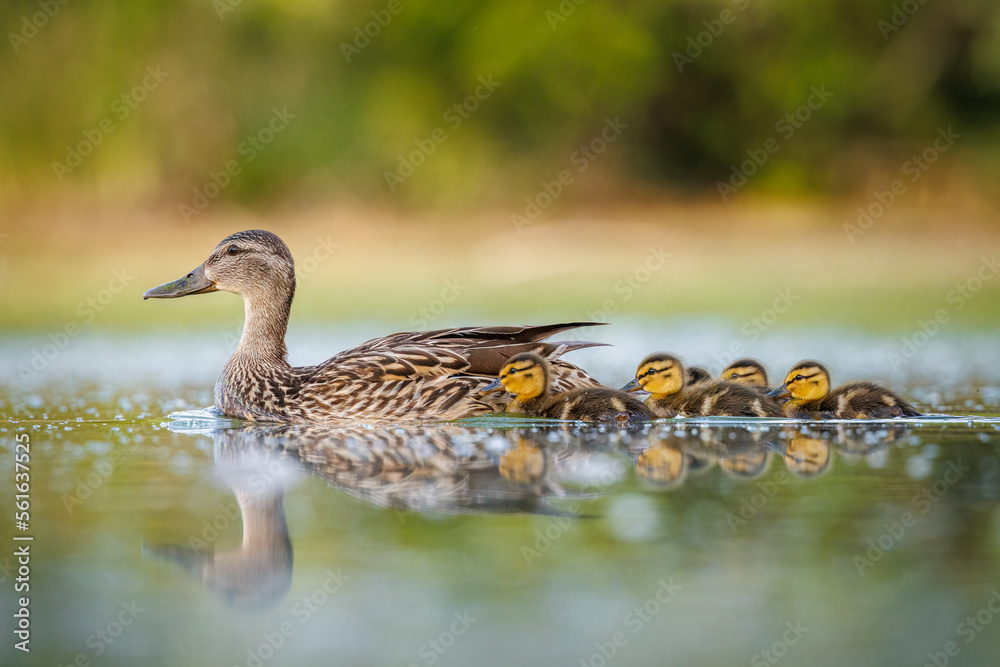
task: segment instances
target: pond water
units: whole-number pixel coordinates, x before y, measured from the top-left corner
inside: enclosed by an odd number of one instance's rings
[[[0,569],[4,618],[18,610],[16,549],[30,543],[30,655],[15,650],[16,635],[4,633],[0,664],[101,665],[593,665],[703,664],[707,665],[994,664],[1000,652],[1000,356],[996,336],[940,335],[900,365],[890,356],[902,342],[851,331],[775,335],[744,351],[767,361],[774,377],[805,355],[827,361],[836,382],[866,375],[885,378],[929,416],[884,422],[669,420],[632,431],[493,418],[458,424],[253,425],[220,418],[204,409],[233,337],[225,333],[80,337],[38,371],[21,372],[46,339],[10,338],[0,343],[0,476],[14,481],[16,442],[30,442],[30,524],[23,531],[7,520]],[[630,322],[592,336],[618,345],[574,354],[573,359],[611,385],[622,385],[645,352],[666,348],[718,371],[726,360],[717,352],[743,342],[736,329],[711,321]],[[312,363],[388,328],[369,323],[328,333],[308,330],[289,338],[294,363]]]

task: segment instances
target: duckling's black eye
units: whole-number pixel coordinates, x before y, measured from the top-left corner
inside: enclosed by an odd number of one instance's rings
[[[512,368],[508,371],[508,375],[512,375],[516,373],[518,369],[514,368]]]
[[[227,250],[228,254],[233,255],[237,255],[240,251],[240,249],[235,245],[230,245]]]
[[[804,379],[805,379],[805,377],[801,375],[796,375],[794,379],[794,381],[800,381]]]

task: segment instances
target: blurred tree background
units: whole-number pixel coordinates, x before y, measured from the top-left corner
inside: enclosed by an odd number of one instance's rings
[[[779,144],[739,192],[772,196],[861,195],[886,186],[907,159],[932,145],[939,128],[951,126],[961,136],[943,169],[934,169],[925,186],[991,195],[1000,166],[1000,5],[992,0],[832,0],[611,1],[599,0],[461,0],[442,5],[411,0],[336,2],[313,0],[83,1],[4,2],[0,15],[7,42],[0,56],[0,172],[7,204],[45,196],[62,188],[173,206],[193,202],[212,180],[227,182],[216,199],[250,204],[287,198],[341,196],[398,206],[520,206],[571,164],[573,153],[599,136],[608,118],[628,126],[614,146],[595,159],[568,201],[672,195],[719,197],[718,186],[771,137]],[[791,136],[776,127],[806,103],[813,88],[833,93]],[[276,109],[295,117],[268,143],[266,129]],[[68,172],[72,151],[99,137],[100,142]],[[400,161],[422,162],[412,175],[395,182],[387,174],[407,174]],[[149,67],[166,74],[153,87],[141,88]],[[239,167],[229,180],[219,175],[232,160]],[[499,84],[489,93],[480,81]]]

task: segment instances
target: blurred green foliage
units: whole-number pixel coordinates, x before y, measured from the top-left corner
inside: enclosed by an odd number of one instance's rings
[[[520,202],[569,165],[571,153],[598,136],[607,118],[620,118],[629,128],[596,164],[595,192],[683,191],[716,195],[717,184],[771,136],[781,145],[753,177],[746,190],[776,194],[843,193],[869,187],[873,173],[893,173],[912,153],[930,146],[939,127],[951,125],[962,137],[958,151],[985,190],[1000,168],[1000,5],[992,0],[923,3],[919,0],[744,0],[650,2],[590,0],[460,0],[443,5],[412,0],[370,0],[330,3],[313,0],[83,1],[4,2],[0,12],[6,42],[0,56],[0,173],[9,197],[69,186],[178,202],[191,201],[215,174],[226,183],[217,198],[238,200],[351,192],[360,199],[421,204]],[[438,127],[446,137],[405,182],[390,189],[386,179]],[[787,140],[775,124],[805,103],[814,85],[834,94]],[[296,116],[251,162],[239,146],[266,128],[275,108]],[[475,92],[482,76],[501,84],[456,126],[445,115]],[[157,65],[170,74],[123,115],[121,100]],[[102,141],[59,181],[52,163],[67,163],[67,148],[86,140],[85,130]],[[230,179],[218,175],[232,159],[240,169]],[[94,135],[106,119],[114,131]]]

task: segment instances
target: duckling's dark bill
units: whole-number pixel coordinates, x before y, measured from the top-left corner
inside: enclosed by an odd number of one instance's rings
[[[492,382],[481,389],[480,392],[484,394],[504,390],[501,379],[498,378]]]
[[[205,277],[204,265],[200,265],[185,277],[150,289],[144,292],[143,298],[174,298],[189,295],[217,291],[215,283]]]
[[[785,398],[791,395],[786,386],[785,385],[781,385],[769,391],[766,396],[773,398]]]
[[[634,379],[622,387],[620,391],[626,392],[637,391],[642,389],[641,385],[638,378],[634,378]]]

